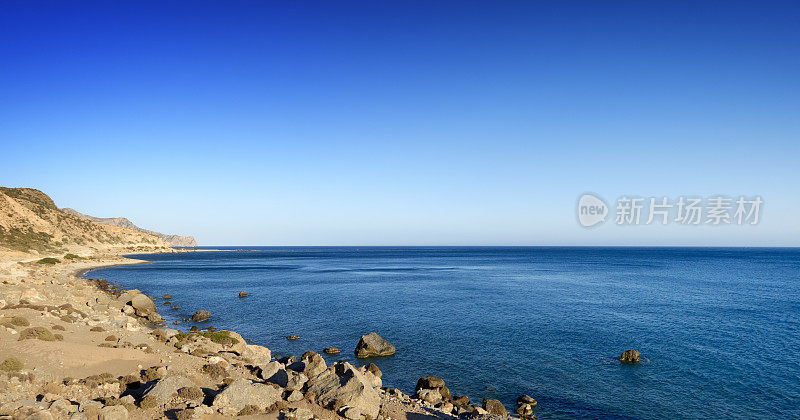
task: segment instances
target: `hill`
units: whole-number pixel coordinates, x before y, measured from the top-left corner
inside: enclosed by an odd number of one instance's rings
[[[63,208],[62,211],[82,218],[97,223],[105,225],[120,227],[148,234],[156,236],[164,240],[169,245],[179,247],[197,247],[197,242],[193,237],[189,236],[170,235],[144,229],[137,226],[125,217],[107,218],[101,218],[87,215],[70,208]]]
[[[160,237],[126,228],[96,223],[62,211],[57,207],[51,198],[39,190],[28,188],[12,188],[0,187],[0,248],[7,250],[38,254],[49,254],[57,252],[68,252],[84,254],[92,254],[105,251],[119,252],[132,251],[148,251],[169,248],[168,244]]]

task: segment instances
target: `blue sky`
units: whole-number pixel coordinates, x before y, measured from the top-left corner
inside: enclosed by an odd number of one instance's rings
[[[141,226],[170,233],[191,234],[206,245],[800,245],[800,163],[800,4],[764,2],[480,2],[476,1],[332,2],[45,2],[4,0],[0,14],[0,139],[3,155],[0,185],[39,187],[59,204],[98,216],[126,216]],[[603,226],[586,230],[576,223],[576,198],[588,190],[612,202],[619,196],[760,195],[765,201],[758,226]]]

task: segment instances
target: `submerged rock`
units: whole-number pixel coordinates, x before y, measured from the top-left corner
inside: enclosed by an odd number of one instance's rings
[[[358,358],[364,358],[386,356],[394,355],[396,350],[394,346],[374,332],[369,333],[369,334],[361,336],[360,340],[355,349],[355,353]]]
[[[640,353],[636,350],[627,350],[622,353],[619,359],[621,362],[629,364],[636,364],[640,362]]]
[[[323,349],[323,352],[327,354],[337,354],[341,353],[341,350],[335,347],[331,347]]]

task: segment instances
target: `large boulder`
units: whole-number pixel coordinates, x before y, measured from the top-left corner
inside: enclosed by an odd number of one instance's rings
[[[482,402],[482,406],[484,410],[486,410],[489,414],[501,416],[508,416],[508,413],[505,407],[499,400],[495,399],[488,399],[484,398]]]
[[[355,353],[358,358],[364,358],[394,355],[396,350],[394,346],[374,332],[361,336],[355,350]]]
[[[252,345],[244,344],[241,355],[244,359],[248,360],[251,364],[256,365],[260,365],[265,364],[270,362],[271,358],[271,353],[269,349],[265,347],[256,345]]]
[[[149,386],[143,393],[143,398],[152,396],[161,404],[165,404],[170,401],[180,388],[197,386],[188,378],[180,375],[166,377]]]
[[[380,406],[380,396],[377,389],[373,387],[360,371],[348,362],[336,362],[325,371],[314,378],[313,382],[308,388],[307,393],[313,395],[319,404],[335,410],[345,406],[350,406],[355,408],[369,420],[377,418]]]
[[[261,410],[265,410],[281,399],[282,392],[271,385],[255,383],[245,379],[237,379],[222,390],[213,400],[213,407],[225,415],[235,415],[246,406],[251,405],[258,407]]]
[[[636,364],[640,362],[640,353],[636,350],[627,350],[622,353],[619,359],[621,362],[629,364]]]
[[[143,294],[136,294],[131,300],[131,306],[134,308],[136,315],[143,317],[147,317],[148,315],[156,313],[157,309],[154,303],[150,298]]]

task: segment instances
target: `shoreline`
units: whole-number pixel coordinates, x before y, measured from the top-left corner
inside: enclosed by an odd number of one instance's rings
[[[105,268],[153,263],[125,256],[179,252],[234,251],[230,250],[210,250],[170,251],[135,254],[109,253],[94,256],[94,261],[64,261],[53,265],[37,264],[36,258],[12,261],[4,267],[13,274],[0,287],[0,363],[14,359],[20,367],[10,370],[0,369],[0,417],[24,418],[34,414],[42,418],[92,418],[106,412],[105,418],[136,419],[165,418],[225,418],[252,413],[250,418],[283,419],[413,420],[424,416],[431,419],[452,420],[464,415],[479,418],[501,418],[463,399],[453,400],[443,385],[420,389],[414,397],[383,386],[380,370],[367,359],[359,359],[360,368],[343,361],[327,365],[322,356],[312,351],[275,361],[267,347],[249,344],[235,331],[214,331],[180,332],[165,325],[152,299],[138,291],[118,289],[106,282],[84,278],[89,272]],[[176,394],[179,389],[194,388],[197,400]],[[165,387],[173,390],[165,394],[156,391]],[[184,386],[173,389],[173,381]]]

